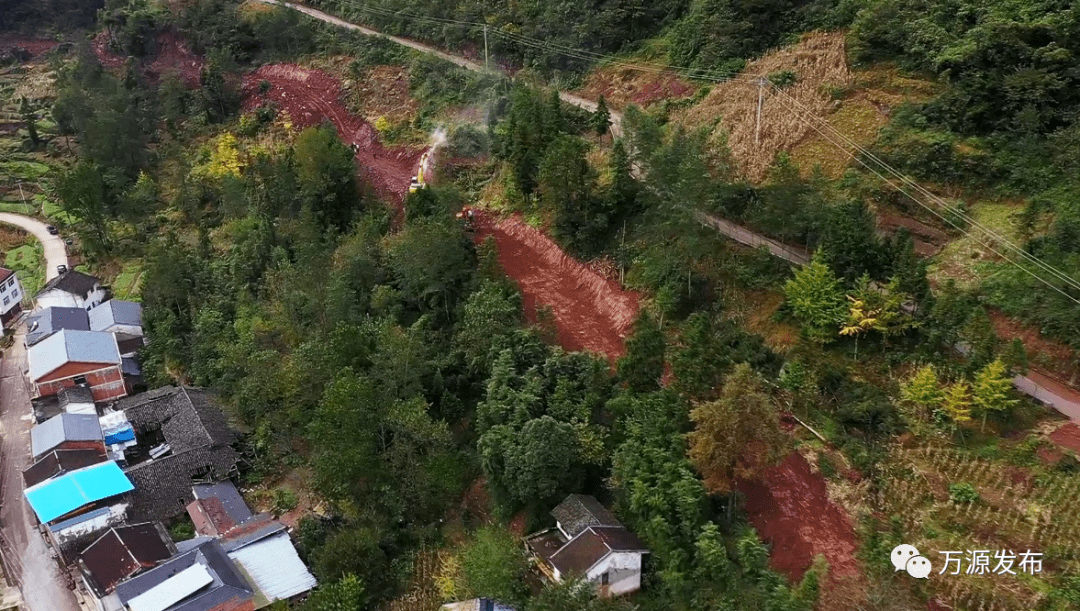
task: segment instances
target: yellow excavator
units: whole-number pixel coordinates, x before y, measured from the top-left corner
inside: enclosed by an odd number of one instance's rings
[[[413,178],[410,184],[409,193],[413,193],[427,186],[424,177],[424,169],[427,163],[429,152],[425,152],[420,159],[418,172]]]

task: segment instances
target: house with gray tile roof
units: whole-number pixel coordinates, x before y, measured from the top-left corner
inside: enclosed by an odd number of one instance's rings
[[[164,520],[184,512],[187,505],[195,500],[193,485],[227,480],[235,474],[239,455],[230,445],[236,440],[223,411],[215,404],[211,394],[201,389],[169,386],[122,399],[113,406],[113,410],[122,411],[134,430],[138,444],[125,450],[128,461],[127,473],[136,486],[129,515],[136,520]]]
[[[90,331],[90,324],[86,310],[74,307],[48,307],[35,311],[27,317],[27,325],[26,346],[32,346],[56,332],[63,329]]]
[[[108,287],[102,286],[98,278],[73,270],[68,270],[49,281],[35,296],[36,308],[59,307],[75,307],[89,310],[108,299]]]

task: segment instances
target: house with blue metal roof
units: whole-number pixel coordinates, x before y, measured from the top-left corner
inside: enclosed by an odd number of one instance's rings
[[[28,348],[29,372],[30,379],[33,384],[34,398],[56,395],[61,389],[78,385],[88,385],[95,401],[104,402],[127,396],[129,389],[122,372],[122,359],[115,334],[103,332],[62,329]]]
[[[34,311],[27,319],[27,332],[25,340],[27,347],[32,346],[61,330],[65,329],[90,331],[90,323],[86,310],[75,307],[47,307]]]
[[[65,551],[69,543],[106,529],[125,520],[127,507],[126,497],[135,487],[115,462],[107,461],[61,474],[24,489],[24,496],[41,524],[45,525],[50,536],[61,551]]]

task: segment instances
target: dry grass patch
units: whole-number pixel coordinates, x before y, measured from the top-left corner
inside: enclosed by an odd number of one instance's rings
[[[677,100],[691,97],[698,87],[673,72],[650,72],[614,65],[600,66],[588,75],[582,87],[572,93],[595,101],[602,94],[610,108],[622,109],[631,104],[646,108],[655,103],[664,100]]]
[[[765,91],[761,113],[760,141],[755,141],[759,87],[756,81],[746,79],[720,83],[698,104],[674,117],[674,121],[691,128],[708,127],[720,122],[713,130],[712,137],[719,137],[716,132],[726,132],[737,170],[751,181],[761,181],[778,152],[792,150],[813,130],[792,113],[793,102],[769,91]],[[797,44],[770,53],[750,63],[744,71],[745,75],[766,75],[781,71],[792,71],[798,80],[782,91],[800,105],[800,110],[819,116],[830,114],[839,106],[827,91],[849,87],[854,80],[845,58],[846,46],[843,32],[817,33],[806,34]]]
[[[837,110],[824,119],[845,138],[863,146],[870,144],[877,137],[878,131],[888,123],[888,115],[877,108],[867,96],[861,95],[852,99],[843,101]],[[840,178],[853,159],[850,155],[816,132],[812,132],[791,150],[791,156],[803,175],[808,177],[817,167],[825,177],[833,179]]]

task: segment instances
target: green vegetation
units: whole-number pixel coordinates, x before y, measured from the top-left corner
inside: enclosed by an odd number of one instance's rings
[[[911,236],[879,236],[876,213],[901,206],[856,170],[837,181],[801,173],[787,154],[778,155],[762,183],[739,178],[723,143],[669,121],[671,106],[625,109],[622,139],[612,140],[606,101],[594,114],[566,106],[536,75],[587,68],[555,52],[555,43],[602,52],[639,51],[708,71],[728,71],[811,28],[847,25],[857,58],[892,61],[947,83],[938,98],[898,108],[873,151],[928,184],[947,186],[999,221],[1008,198],[1027,200],[1025,211],[1005,221],[1036,255],[1077,270],[1077,177],[1076,9],[1048,2],[966,2],[947,9],[926,2],[681,0],[658,2],[454,3],[434,7],[409,0],[362,5],[326,0],[315,4],[375,25],[454,48],[472,46],[483,32],[402,15],[487,22],[495,55],[525,65],[514,85],[301,18],[295,12],[217,0],[177,5],[109,0],[99,21],[118,52],[149,59],[159,34],[176,26],[207,62],[191,91],[174,75],[150,82],[133,63],[117,73],[106,71],[85,44],[60,61],[52,122],[17,102],[30,156],[6,158],[0,173],[50,183],[34,202],[74,230],[86,265],[115,272],[114,291],[142,299],[148,343],[141,366],[150,385],[181,381],[213,388],[245,429],[246,481],[260,484],[276,513],[320,503],[329,518],[303,517],[296,531],[301,551],[322,585],[299,609],[313,611],[388,608],[420,591],[448,597],[491,596],[526,609],[803,611],[842,607],[827,560],[816,560],[793,581],[770,568],[770,548],[750,525],[739,490],[796,450],[814,459],[832,497],[856,523],[865,599],[910,609],[946,592],[933,583],[888,580],[883,559],[901,539],[928,549],[1043,546],[1058,559],[1037,582],[1016,578],[997,591],[965,579],[952,594],[970,607],[1067,609],[1078,588],[1067,576],[1080,534],[1069,505],[1080,485],[1074,456],[1056,457],[1035,428],[1045,413],[1014,394],[1009,370],[1025,366],[1024,346],[998,339],[987,307],[996,305],[1034,321],[1048,334],[1079,343],[1077,311],[1000,263],[976,263],[971,282],[931,284]],[[472,102],[486,106],[485,123],[451,129],[449,150],[472,159],[405,201],[382,201],[354,164],[354,154],[328,124],[291,131],[269,105],[241,118],[240,73],[261,63],[314,55],[347,55],[335,68],[359,81],[374,65],[407,65],[410,92],[418,101],[415,119],[375,124],[382,136],[408,140]],[[521,313],[528,300],[500,266],[495,242],[476,243],[451,214],[484,194],[548,232],[571,255],[595,259],[643,297],[619,359],[565,350],[555,345],[554,310],[541,303],[532,326]],[[644,589],[632,602],[596,600],[589,589],[558,586],[530,592],[518,533],[548,525],[548,511],[569,493],[594,494],[652,551]],[[698,218],[710,212],[816,253],[798,270],[720,238]],[[72,140],[78,157],[56,169],[35,154],[61,137]],[[40,268],[41,253],[24,245],[6,256],[23,273]],[[309,474],[310,490],[280,482],[294,466]],[[793,91],[804,85],[797,73],[771,75]],[[545,39],[547,48],[529,47],[515,33]]]

